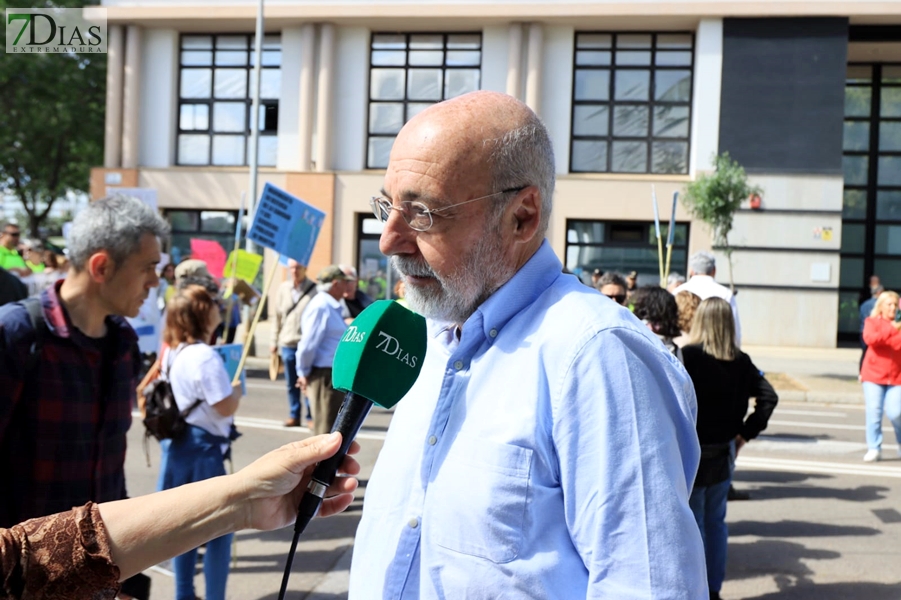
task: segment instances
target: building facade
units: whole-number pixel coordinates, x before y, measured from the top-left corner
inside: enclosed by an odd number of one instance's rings
[[[901,286],[901,1],[647,0],[441,2],[278,0],[266,1],[259,111],[251,115],[255,1],[103,0],[110,29],[104,165],[92,172],[92,196],[99,197],[118,187],[151,187],[173,226],[172,254],[185,254],[191,238],[217,239],[228,250],[242,194],[248,189],[248,149],[251,127],[259,127],[260,185],[268,181],[323,209],[328,216],[310,266],[312,271],[331,262],[355,264],[375,294],[390,288],[390,274],[378,249],[379,225],[370,213],[369,198],[379,191],[393,138],[407,120],[432,103],[478,89],[505,92],[523,100],[543,118],[554,141],[558,178],[548,239],[568,269],[585,276],[595,269],[639,272],[639,284],[658,282],[658,259],[651,197],[655,192],[663,225],[670,220],[672,194],[711,167],[715,153],[730,152],[763,190],[759,207],[740,209],[729,240],[745,344],[829,347],[858,335],[858,303],[867,277],[876,272],[889,288]],[[678,205],[672,269],[684,275],[691,252],[711,248],[711,234]],[[728,262],[717,248],[719,282],[730,281]]]

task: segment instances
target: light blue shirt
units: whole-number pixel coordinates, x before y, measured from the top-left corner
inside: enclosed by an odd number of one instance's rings
[[[337,346],[347,327],[341,315],[341,303],[328,293],[322,292],[314,295],[305,308],[301,317],[301,327],[302,337],[297,347],[296,358],[296,366],[297,372],[305,377],[309,376],[312,367],[332,367]]]
[[[696,401],[690,377],[653,334],[627,311],[567,274],[546,241],[526,265],[467,320],[458,341],[453,329],[430,321],[429,345],[420,377],[397,409],[367,489],[353,554],[350,599],[480,599],[515,598],[708,599],[702,540],[687,502],[701,454],[695,430]]]

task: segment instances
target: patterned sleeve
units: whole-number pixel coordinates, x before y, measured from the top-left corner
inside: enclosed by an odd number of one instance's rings
[[[62,513],[30,520],[7,529],[0,529],[0,565],[3,569],[0,584],[0,597],[16,599],[27,598],[33,600],[62,600],[76,598],[90,598],[94,600],[114,599],[118,592],[120,571],[112,561],[110,542],[97,505],[90,502],[84,506]]]

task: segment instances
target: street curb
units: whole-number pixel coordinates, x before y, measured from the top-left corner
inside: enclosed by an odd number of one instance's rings
[[[862,406],[864,404],[863,393],[853,394],[835,392],[785,390],[776,389],[780,401],[831,404],[856,405]]]

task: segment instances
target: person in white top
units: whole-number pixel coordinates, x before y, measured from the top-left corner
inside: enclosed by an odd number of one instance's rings
[[[689,280],[672,290],[673,296],[682,291],[689,291],[700,297],[702,301],[711,297],[718,297],[730,303],[735,321],[735,344],[740,347],[741,341],[741,328],[736,298],[730,289],[717,283],[714,279],[716,272],[716,264],[714,255],[705,251],[699,251],[691,256],[689,260]]]
[[[222,359],[206,342],[221,322],[220,304],[203,286],[189,285],[177,293],[168,303],[164,339],[168,347],[161,358],[161,369],[170,382],[175,399],[183,414],[187,411],[187,430],[178,439],[162,440],[162,461],[157,490],[164,490],[226,474],[223,461],[229,450],[233,427],[233,416],[238,407],[241,394],[240,384],[233,386]],[[208,600],[224,600],[229,567],[232,533],[208,542],[204,556],[205,596]],[[177,599],[194,599],[195,548],[173,559]]]

